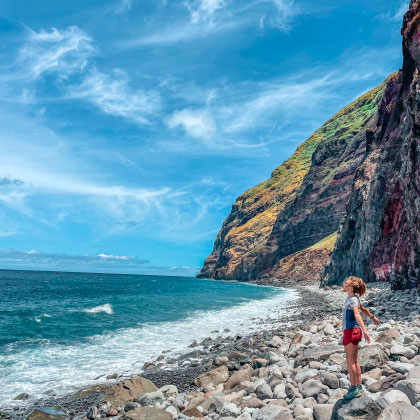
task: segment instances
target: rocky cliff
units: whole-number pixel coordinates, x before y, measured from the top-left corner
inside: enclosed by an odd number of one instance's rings
[[[420,116],[420,89],[419,78],[420,56],[420,0],[411,0],[409,9],[404,16],[402,31],[403,66],[399,71],[391,75],[378,87],[365,94],[335,115],[298,148],[293,156],[272,172],[270,179],[245,192],[237,199],[217,236],[212,252],[197,277],[246,280],[267,279],[302,281],[320,280],[323,285],[339,284],[350,274],[359,276],[368,281],[390,281],[393,288],[420,287],[420,164],[419,160]]]
[[[366,134],[367,142],[366,152],[361,164],[356,173],[346,212],[330,262],[325,268],[322,277],[322,284],[339,284],[348,273],[360,276],[370,281],[380,280],[389,281],[394,289],[420,286],[420,91],[419,75],[420,59],[420,0],[411,0],[408,12],[404,16],[401,32],[402,36],[403,65],[396,76],[389,80],[379,106],[377,122]]]
[[[238,197],[216,238],[211,255],[207,258],[201,271],[197,276],[201,278],[232,279],[247,280],[289,272],[288,264],[284,265],[283,258],[300,251],[307,250],[293,257],[309,263],[312,259],[317,267],[310,276],[314,279],[319,279],[319,273],[331,254],[331,240],[324,242],[328,245],[324,248],[322,240],[336,231],[345,212],[345,204],[349,196],[355,171],[364,155],[366,130],[375,126],[377,107],[381,99],[388,80],[359,98],[336,114],[302,144],[297,149],[294,155],[273,171],[269,179],[248,190]],[[315,254],[311,247],[321,240],[321,245],[317,247]],[[299,280],[301,276],[297,275],[295,279]]]

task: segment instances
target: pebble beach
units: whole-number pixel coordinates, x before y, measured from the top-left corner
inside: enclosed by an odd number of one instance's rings
[[[66,396],[45,398],[28,405],[24,400],[30,396],[23,394],[16,397],[23,403],[1,409],[0,418],[33,419],[90,419],[103,418],[145,420],[199,419],[284,420],[376,419],[385,420],[397,419],[420,420],[420,297],[415,290],[391,291],[387,283],[370,284],[361,302],[380,318],[381,324],[376,327],[370,320],[366,321],[371,343],[360,342],[359,358],[362,370],[365,396],[348,401],[342,399],[350,385],[347,373],[343,346],[339,344],[342,336],[340,313],[345,294],[337,287],[322,289],[315,285],[295,287],[301,297],[289,304],[287,314],[278,319],[254,319],[256,330],[245,335],[218,336],[189,344],[191,351],[163,363],[165,351],[155,360],[145,363],[142,371],[129,377],[117,372],[112,373],[99,383]],[[274,321],[275,328],[262,329],[261,324]]]

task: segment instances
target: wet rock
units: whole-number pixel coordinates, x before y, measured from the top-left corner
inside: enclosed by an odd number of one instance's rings
[[[27,420],[63,420],[68,418],[67,413],[60,407],[38,407],[31,412],[27,418]]]
[[[30,395],[26,393],[22,393],[18,395],[13,399],[16,400],[26,400],[30,398]]]

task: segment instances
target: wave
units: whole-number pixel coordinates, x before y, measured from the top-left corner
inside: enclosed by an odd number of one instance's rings
[[[219,310],[210,310],[202,309],[181,320],[161,322],[148,322],[136,327],[124,328],[89,337],[83,342],[67,345],[46,341],[40,342],[36,347],[19,345],[7,346],[5,353],[0,358],[0,400],[12,406],[21,402],[17,402],[12,399],[23,390],[32,396],[29,402],[42,397],[52,388],[58,397],[95,383],[110,383],[102,379],[98,382],[97,377],[117,372],[128,376],[142,371],[143,364],[154,360],[163,353],[165,357],[164,362],[192,350],[187,346],[195,339],[198,343],[206,337],[233,336],[238,333],[246,334],[256,330],[262,330],[281,326],[283,314],[290,313],[289,303],[298,298],[298,293],[289,290],[285,293],[276,295],[266,299],[246,301],[232,307]],[[84,310],[89,313],[112,312],[112,307],[109,303]]]
[[[112,307],[112,305],[107,303],[108,304],[99,305],[92,308],[87,309],[83,309],[83,312],[90,313],[98,313],[103,312],[109,315],[111,315],[114,313]]]

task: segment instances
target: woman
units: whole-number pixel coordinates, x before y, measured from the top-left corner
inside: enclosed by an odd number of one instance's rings
[[[366,342],[370,344],[370,338],[360,312],[362,312],[371,318],[377,324],[379,324],[379,320],[369,312],[369,310],[361,305],[359,299],[365,292],[366,286],[362,279],[354,276],[350,276],[343,282],[343,289],[348,295],[343,307],[342,315],[343,333],[343,344],[345,348],[346,358],[351,385],[348,393],[343,398],[350,399],[364,395],[362,386],[361,371],[358,359],[358,345],[362,337],[362,332]]]

